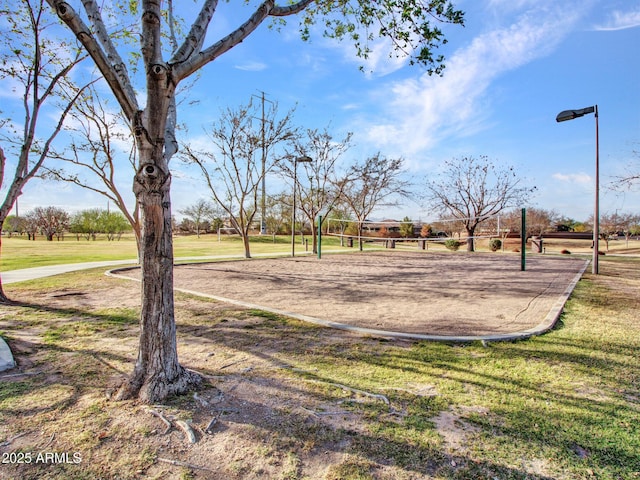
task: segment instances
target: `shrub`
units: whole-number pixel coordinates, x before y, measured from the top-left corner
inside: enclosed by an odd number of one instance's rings
[[[500,239],[491,239],[489,243],[489,247],[492,252],[495,252],[501,249],[502,245],[502,243]]]
[[[462,243],[454,239],[449,239],[445,241],[445,247],[450,250],[453,251],[457,251],[461,245]]]

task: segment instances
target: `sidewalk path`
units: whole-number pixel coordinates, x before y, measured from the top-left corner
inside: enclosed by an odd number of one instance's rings
[[[6,271],[0,273],[3,285],[36,279],[86,269],[124,265],[135,265],[138,260],[121,260],[117,261],[110,261],[90,262],[71,264],[46,266],[15,270]]]
[[[48,266],[6,271],[0,273],[3,285],[36,279],[61,274],[77,271],[95,268],[118,266],[123,265],[137,265],[137,259],[131,259],[127,260],[101,261]],[[174,263],[178,264],[183,262],[234,259],[244,259],[244,254],[231,254],[229,255],[195,256],[189,257],[181,257],[175,258]],[[253,258],[260,257],[283,257],[290,256],[291,252],[284,252],[280,253],[265,253],[252,255]],[[296,252],[296,256],[303,256],[316,255],[311,252]],[[324,253],[344,252],[344,250],[325,250]]]

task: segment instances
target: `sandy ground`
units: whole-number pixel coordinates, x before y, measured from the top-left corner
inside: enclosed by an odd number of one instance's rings
[[[343,255],[326,255],[321,259],[306,257],[271,259],[258,259],[177,266],[174,271],[176,287],[261,306],[364,328],[429,335],[481,335],[518,332],[535,327],[545,319],[585,263],[585,259],[557,256],[531,255],[527,257],[525,272],[520,270],[520,256],[516,254],[381,252]]]

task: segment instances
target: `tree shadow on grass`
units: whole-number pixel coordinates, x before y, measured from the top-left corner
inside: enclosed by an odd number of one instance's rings
[[[411,418],[431,416],[446,405],[460,402],[446,393],[446,388],[472,388],[504,399],[504,405],[492,407],[491,415],[467,418],[480,428],[489,442],[493,437],[523,449],[530,445],[533,452],[552,451],[556,457],[555,467],[588,468],[627,472],[638,462],[631,451],[602,429],[606,418],[623,421],[634,412],[610,398],[595,399],[555,390],[540,383],[521,377],[508,369],[499,374],[485,365],[525,360],[541,366],[592,365],[587,345],[575,340],[543,338],[486,349],[414,342],[386,342],[304,324],[277,316],[234,310],[236,322],[223,322],[200,317],[197,325],[178,322],[179,343],[209,346],[214,353],[225,350],[249,357],[250,361],[244,364],[208,366],[192,355],[186,367],[219,379],[212,382],[225,389],[225,413],[220,416],[220,429],[227,425],[243,425],[255,433],[254,427],[269,434],[268,440],[296,452],[302,458],[330,451],[340,455],[355,455],[365,461],[362,467],[374,479],[383,469],[392,466],[411,475],[438,476],[444,478],[516,478],[542,480],[553,478],[524,467],[516,468],[490,455],[449,452],[441,444],[428,441],[424,432],[407,423],[406,417],[397,421],[405,434],[397,435],[377,419],[381,406],[371,402],[355,402],[338,389],[311,388],[292,367],[318,361],[335,363],[335,370],[312,374],[311,378],[322,384],[345,384],[356,389],[379,389],[390,386],[374,379],[358,378],[350,372],[381,371],[381,378],[403,378],[407,381],[432,382],[438,386],[442,404],[434,409],[421,409],[419,396],[408,393],[389,396],[393,409],[412,409]],[[110,371],[115,363],[132,363],[132,358],[97,348],[68,348],[54,342],[33,346],[61,355],[76,355],[96,373]],[[65,409],[75,404],[87,388],[105,389],[105,378],[67,365],[57,382],[73,388],[68,398],[60,398],[47,409]],[[305,410],[291,407],[298,398],[308,398],[312,404],[342,405],[358,419],[357,428],[343,428]],[[107,314],[97,314],[73,308],[59,308],[24,303],[24,307],[68,317],[74,320],[115,326],[123,322]],[[285,398],[280,403],[266,395],[252,398],[234,395],[233,385],[250,384],[258,393],[265,386]],[[203,415],[202,408],[190,397],[183,397],[175,403],[196,415]],[[612,373],[623,366],[617,359],[598,359],[597,369]],[[548,409],[547,403],[561,404],[572,412],[573,418],[569,419]],[[538,402],[521,404],[508,398],[523,393]],[[570,354],[562,351],[562,342],[569,342],[578,349]],[[28,409],[16,408],[7,413],[13,415],[35,414]],[[30,387],[42,389],[48,385],[39,378]],[[628,348],[619,345],[619,354],[628,354]],[[570,422],[584,426],[584,431],[571,427]],[[631,386],[630,380],[620,379],[621,385]],[[615,381],[615,373],[606,381]],[[98,333],[109,335],[109,330]]]
[[[286,327],[263,324],[246,329],[238,327],[224,331],[222,325],[212,326],[209,332],[201,330],[197,334],[221,345],[231,343],[239,350],[247,350],[275,366],[283,363],[282,358],[290,358],[293,365],[302,358],[308,363],[323,362],[330,356],[336,365],[343,365],[344,370],[337,379],[330,375],[313,375],[320,383],[349,383],[351,387],[365,390],[370,382],[365,378],[345,382],[344,377],[352,378],[348,371],[371,371],[371,367],[387,371],[387,376],[393,378],[394,374],[437,384],[443,389],[471,388],[478,392],[487,392],[493,399],[502,399],[498,405],[489,403],[491,414],[469,418],[486,433],[487,438],[496,437],[502,443],[512,444],[524,452],[551,452],[559,464],[578,469],[603,469],[614,474],[640,468],[632,438],[618,438],[620,432],[608,428],[612,421],[632,424],[637,409],[621,398],[620,392],[592,391],[579,385],[556,389],[550,379],[538,378],[532,372],[522,376],[516,369],[528,364],[528,368],[572,369],[594,380],[602,372],[599,378],[625,389],[633,388],[633,379],[626,379],[615,373],[629,365],[612,357],[597,359],[595,365],[587,344],[576,343],[582,347],[578,351],[562,352],[562,340],[556,346],[552,337],[500,345],[487,349],[423,343],[408,343],[403,346],[332,332],[319,342],[317,330],[297,326],[298,331],[290,331]],[[409,442],[399,442],[398,457],[384,460],[374,456],[376,462],[385,461],[403,465],[408,462],[401,457],[416,447]],[[539,478],[518,470],[505,469],[497,473],[498,478]],[[464,463],[478,472],[492,463],[468,458]],[[374,445],[379,438],[359,435],[364,445]],[[627,346],[619,345],[615,348],[616,354],[631,354]],[[277,330],[285,330],[290,337],[287,342]],[[276,358],[265,353],[269,349],[278,353]],[[504,370],[492,368],[497,364],[505,364]],[[561,406],[561,412],[554,411],[552,404]],[[422,412],[431,416],[435,412]]]

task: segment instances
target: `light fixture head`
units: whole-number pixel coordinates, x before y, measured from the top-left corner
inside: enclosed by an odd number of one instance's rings
[[[572,110],[566,110],[559,113],[556,118],[556,122],[561,122],[570,120],[581,117],[587,114],[594,113],[595,111],[595,106],[590,106],[592,107],[587,107],[582,109]]]

